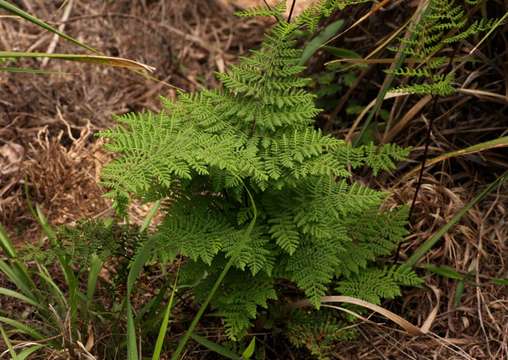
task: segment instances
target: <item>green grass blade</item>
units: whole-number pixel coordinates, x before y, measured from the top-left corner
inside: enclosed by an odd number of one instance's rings
[[[464,279],[464,275],[460,273],[453,268],[448,266],[437,266],[430,264],[426,264],[423,268],[433,273],[441,276],[447,278],[457,280],[462,280]]]
[[[458,307],[460,305],[465,288],[465,282],[466,281],[462,280],[458,282],[455,290],[454,299],[454,307]]]
[[[402,266],[412,267],[440,240],[442,236],[448,232],[455,224],[459,222],[464,215],[474,206],[482,200],[486,196],[507,180],[508,180],[508,172],[506,172],[489,185],[481,192],[461,209],[453,218],[420,246]]]
[[[337,34],[338,31],[342,28],[344,24],[344,20],[338,20],[330,24],[308,43],[308,44],[304,49],[299,62],[299,65],[304,65],[312,56],[318,50],[327,43],[327,41]]]
[[[36,218],[48,238],[53,246],[58,258],[59,264],[63,272],[65,281],[67,286],[68,302],[66,299],[62,291],[53,280],[50,273],[42,264],[37,264],[39,269],[39,274],[44,281],[49,285],[49,288],[53,295],[59,302],[63,311],[70,310],[71,320],[71,329],[77,320],[79,294],[78,281],[70,264],[68,259],[60,250],[56,233],[55,232],[45,216],[39,204],[36,204],[35,209]]]
[[[15,261],[10,265],[6,262],[0,259],[0,272],[4,273],[11,282],[26,296],[30,298],[35,301],[37,299],[33,291],[36,289],[35,285],[29,276],[28,271],[25,266]]]
[[[35,340],[44,340],[44,336],[39,332],[31,327],[20,322],[16,320],[1,316],[0,317],[0,323],[3,323],[12,327],[16,332],[25,334],[30,336]]]
[[[153,247],[155,240],[151,239],[145,243],[135,256],[130,268],[127,280],[127,317],[128,321],[127,326],[127,342],[128,360],[138,360],[138,355],[135,326],[134,317],[130,300],[132,290],[137,279],[141,273],[145,264],[149,259],[152,253]]]
[[[25,360],[29,358],[29,356],[41,349],[45,347],[44,345],[39,344],[23,349],[18,355],[18,360]]]
[[[253,337],[246,349],[243,351],[242,355],[242,359],[249,359],[254,355],[256,344],[256,337]]]
[[[140,231],[140,233],[146,230],[150,224],[157,213],[157,212],[160,207],[161,201],[159,200],[154,203],[149,212],[145,218],[139,231]]]
[[[95,254],[93,254],[90,261],[90,270],[87,282],[87,291],[86,296],[88,305],[92,305],[93,298],[96,290],[99,273],[102,268],[103,264],[102,260]]]
[[[6,333],[3,327],[1,325],[0,328],[0,332],[2,336],[3,340],[6,345],[11,356],[11,359],[14,360],[18,360],[18,357],[11,344],[9,338]]]
[[[58,35],[62,38],[83,48],[95,53],[99,53],[97,50],[64,33],[55,28],[50,25],[27,12],[24,11],[8,1],[0,0],[0,8],[1,8],[30,22],[46,30]]]
[[[68,306],[67,301],[63,292],[51,277],[49,272],[44,265],[37,263],[37,268],[38,266],[39,271],[38,275],[46,284],[49,291],[52,295],[55,300],[59,303],[63,312],[67,310]]]
[[[42,227],[43,231],[49,239],[53,245],[55,245],[57,237],[55,232],[49,223],[44,214],[39,204],[36,204],[35,208],[37,217],[36,218],[36,219]]]
[[[493,284],[501,286],[508,286],[508,278],[492,278],[491,281]]]
[[[41,309],[41,305],[37,302],[30,298],[16,291],[9,289],[1,287],[0,288],[0,296],[4,296],[14,298],[22,301],[28,304]]]
[[[161,324],[158,335],[154,351],[152,358],[152,360],[160,360],[160,355],[162,351],[164,341],[168,328],[169,320],[174,301],[174,298],[177,290],[178,272],[177,272],[173,286],[172,292],[165,311],[162,323]]]
[[[143,244],[140,250],[136,254],[133,261],[128,275],[127,284],[127,293],[130,295],[132,292],[133,287],[137,279],[142,271],[145,264],[150,258],[155,244],[154,238],[151,238]]]
[[[216,353],[226,358],[233,360],[242,360],[242,357],[229,349],[221,345],[216,343],[209,340],[204,337],[194,334],[190,336],[197,342],[203,346]]]
[[[127,325],[127,347],[128,355],[127,360],[138,360],[137,340],[133,313],[131,303],[129,298],[127,301],[127,314],[128,318]]]
[[[36,298],[32,290],[36,288],[26,267],[16,259],[17,255],[14,245],[8,236],[4,228],[0,224],[0,247],[8,258],[10,259],[10,264],[0,259],[0,271],[4,273],[17,287],[24,295],[33,300],[37,299]]]
[[[123,58],[98,55],[68,54],[54,53],[31,52],[0,51],[0,59],[38,58],[45,58],[56,59],[66,61],[82,62],[87,63],[103,65],[115,67],[127,68],[136,71],[144,71],[153,72],[155,68],[133,60]]]
[[[16,256],[16,252],[12,242],[11,241],[2,225],[0,223],[0,246],[4,252],[5,252],[7,257],[11,258],[15,258]]]

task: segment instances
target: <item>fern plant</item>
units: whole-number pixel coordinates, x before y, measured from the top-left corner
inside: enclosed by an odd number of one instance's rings
[[[275,15],[279,20],[260,47],[225,74],[217,74],[223,85],[223,90],[204,90],[196,94],[180,94],[177,102],[164,99],[165,109],[159,113],[139,113],[120,116],[120,127],[101,133],[109,142],[107,147],[119,156],[103,170],[103,181],[121,214],[132,195],[151,201],[170,196],[172,201],[165,218],[154,236],[156,255],[169,259],[182,255],[189,258],[181,273],[181,283],[192,284],[198,303],[206,297],[227,262],[233,259],[234,267],[226,276],[211,304],[225,320],[227,336],[235,340],[245,335],[260,308],[279,296],[275,286],[281,278],[295,283],[318,309],[322,295],[337,286],[344,293],[377,302],[382,298],[396,296],[400,285],[416,285],[420,280],[400,269],[376,270],[376,258],[390,253],[405,236],[406,209],[383,211],[380,207],[387,194],[352,181],[350,171],[365,165],[375,172],[392,169],[409,151],[391,144],[377,148],[373,145],[355,148],[343,141],[324,134],[312,126],[319,111],[314,104],[314,96],[305,90],[308,80],[299,76],[304,67],[298,65],[302,51],[295,48],[294,34],[297,29],[311,24],[309,12],[289,23],[282,16],[285,7],[281,4],[271,10],[253,10],[243,15]],[[381,278],[384,289],[375,290]]]
[[[448,65],[450,61],[449,56],[443,55],[443,49],[475,35],[489,30],[498,25],[498,20],[482,18],[471,23],[463,5],[458,4],[453,0],[430,0],[419,21],[415,26],[409,39],[400,39],[401,48],[394,51],[399,51],[412,62],[417,65],[402,66],[390,72],[402,79],[410,80],[410,85],[400,87],[395,90],[412,94],[424,94],[446,96],[453,94],[456,90],[454,83],[455,75]],[[473,4],[478,2],[465,1]]]
[[[346,341],[354,339],[357,331],[353,328],[347,326],[347,322],[337,317],[337,313],[329,309],[324,309],[319,312],[308,312],[301,309],[297,309],[292,311],[287,322],[287,329],[285,333],[292,345],[298,348],[305,348],[316,358],[320,360],[327,360],[333,358],[336,348],[337,341]]]

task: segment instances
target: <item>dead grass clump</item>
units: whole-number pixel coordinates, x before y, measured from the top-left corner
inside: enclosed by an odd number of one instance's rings
[[[30,146],[29,157],[23,170],[23,174],[29,188],[34,201],[41,204],[50,222],[56,225],[69,223],[82,218],[87,218],[98,214],[108,207],[102,191],[97,182],[101,166],[106,157],[101,151],[101,142],[91,142],[91,134],[89,128],[84,128],[78,138],[73,138],[71,133],[67,134],[61,131],[58,135],[50,137],[47,131],[41,131],[38,135],[36,142]],[[67,147],[61,144],[66,141],[71,141]]]
[[[39,68],[57,73],[49,75],[38,75],[0,72],[0,223],[23,230],[32,220],[27,211],[23,191],[23,177],[28,176],[36,200],[41,201],[50,212],[49,217],[59,223],[77,218],[80,205],[87,209],[81,216],[90,216],[94,205],[100,212],[101,205],[91,200],[96,190],[86,193],[87,180],[72,179],[76,166],[83,168],[91,167],[86,156],[94,152],[85,139],[80,149],[72,145],[72,136],[82,139],[78,134],[86,127],[93,131],[113,126],[112,115],[148,109],[157,111],[160,105],[157,95],[175,97],[175,90],[169,84],[188,90],[216,85],[213,72],[224,70],[242,54],[260,43],[264,29],[261,19],[246,20],[235,17],[233,5],[219,1],[146,1],[134,2],[126,0],[104,2],[95,0],[87,2],[38,2],[22,1],[18,5],[55,26],[63,25],[65,32],[98,49],[106,55],[119,56],[141,61],[157,68],[154,77],[164,82],[147,79],[129,71],[76,63],[27,59],[17,62],[16,66]],[[0,23],[0,47],[5,50],[74,53],[83,51],[60,39],[55,44],[53,35],[23,20],[5,16]],[[68,18],[64,16],[67,6],[71,6]]]
[[[491,282],[491,278],[507,278],[508,272],[508,224],[506,220],[508,206],[507,185],[489,196],[468,212],[433,248],[420,263],[449,267],[464,275],[469,274],[462,291],[460,281],[421,270],[422,275],[427,274],[426,284],[440,290],[441,297],[437,314],[432,323],[430,336],[411,338],[393,328],[384,326],[380,328],[367,325],[361,326],[372,345],[366,349],[354,343],[347,349],[362,349],[360,359],[394,358],[421,359],[508,359],[508,353],[508,288]],[[469,201],[479,192],[484,185],[478,186],[479,174],[470,174],[469,181],[440,173],[426,174],[415,205],[410,236],[402,247],[402,258],[411,255],[415,249],[444,225]],[[421,326],[436,303],[431,291],[414,289],[407,293],[401,303],[390,303],[396,313],[400,314],[417,326]],[[392,190],[397,198],[393,202],[411,204],[415,189],[414,181],[395,184]]]

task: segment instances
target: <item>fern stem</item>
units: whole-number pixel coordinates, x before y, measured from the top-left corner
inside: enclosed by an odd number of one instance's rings
[[[238,243],[234,253],[229,260],[217,279],[207,297],[200,307],[197,313],[193,319],[189,327],[181,340],[180,340],[176,350],[172,355],[171,360],[179,360],[180,356],[193,333],[198,323],[222,282],[237,259],[239,253],[243,246],[249,239],[257,219],[257,211],[253,196],[240,178],[238,178],[244,187],[251,202],[253,210],[253,217],[244,235],[242,240]]]
[[[272,10],[272,8],[269,3],[265,0],[263,0],[264,3],[267,8],[267,9]],[[274,15],[275,16],[273,16],[277,23],[279,22],[279,18],[278,17]]]
[[[424,150],[423,157],[421,161],[421,167],[419,172],[418,179],[411,205],[409,211],[408,217],[409,225],[416,205],[416,201],[422,184],[424,172],[428,155],[428,150],[430,146],[430,142],[434,123],[438,97],[434,95],[430,114],[431,115],[426,131]],[[448,73],[453,70],[453,63],[459,47],[455,46],[444,71],[444,73]],[[397,248],[394,263],[396,263],[399,259],[402,243],[401,241]]]
[[[183,337],[179,342],[178,347],[172,355],[171,360],[179,360],[181,354],[198,323],[216,292],[219,287],[222,283],[225,277],[234,263],[237,257],[231,257],[214,284],[206,299],[200,307],[197,313],[193,319],[189,327]]]
[[[353,142],[353,146],[358,146],[373,119],[376,119],[381,108],[385,96],[388,92],[395,77],[389,73],[385,78],[376,99],[375,103],[359,133]],[[428,5],[428,1],[422,1],[414,12],[409,29],[405,36],[405,38],[412,40],[416,38],[416,33],[414,29],[427,9]],[[399,69],[406,59],[406,55],[403,49],[407,46],[401,43],[401,46],[390,69],[391,70]]]

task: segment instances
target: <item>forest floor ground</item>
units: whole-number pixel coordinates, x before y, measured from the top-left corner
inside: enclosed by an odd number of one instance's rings
[[[67,62],[48,62],[43,69],[59,73],[50,75],[0,73],[0,220],[20,246],[35,241],[41,234],[28,209],[25,187],[35,203],[39,203],[53,225],[72,224],[80,219],[109,215],[111,210],[98,183],[101,168],[110,158],[93,134],[114,124],[113,115],[134,111],[160,109],[159,95],[174,98],[177,90],[166,83],[188,91],[217,85],[213,72],[222,72],[248,50],[258,45],[269,22],[257,19],[235,18],[232,7],[226,0],[216,1],[75,1],[68,19],[62,21],[62,11],[51,1],[18,1],[29,11],[55,25],[64,25],[63,30],[109,55],[133,59],[155,67],[154,77],[164,82],[150,80],[129,71]],[[508,277],[508,188],[505,184],[470,210],[425,257],[425,263],[451,267],[465,274],[475,274],[465,285],[461,298],[456,300],[458,280],[429,273],[425,278],[426,286],[408,291],[399,299],[382,305],[418,326],[428,318],[431,332],[426,336],[411,337],[381,317],[374,317],[359,325],[361,337],[337,348],[338,359],[508,359],[508,288],[487,282],[488,277],[503,278]],[[506,150],[493,150],[438,163],[425,172],[422,185],[411,220],[411,235],[400,251],[404,259],[424,241],[444,225],[470,200],[508,166]],[[497,137],[508,129],[507,102],[469,96],[455,96],[437,103],[435,114],[441,114],[435,124],[430,151],[432,157]],[[395,174],[386,174],[377,179],[366,178],[372,185],[391,191],[393,204],[410,204],[416,188],[417,176],[403,177],[417,166],[423,152],[427,118],[416,114],[415,102],[399,103],[397,110],[401,117],[414,111],[411,123],[393,138],[394,142],[414,148],[411,159]],[[0,48],[21,51],[47,51],[54,36],[14,18],[0,18]],[[400,15],[392,11],[339,41],[339,46],[362,51],[366,40],[376,43],[372,32],[383,21],[397,23]],[[489,72],[471,74],[470,83],[479,88],[508,95],[508,75],[504,69],[504,78]],[[366,104],[376,96],[367,98],[361,84],[377,87],[381,78],[369,70],[348,96]],[[133,219],[143,219],[147,206],[137,205],[132,208]],[[60,40],[56,45],[56,52],[75,52],[76,48]],[[342,137],[349,130],[347,126],[333,126],[333,132]],[[40,61],[26,60],[22,65],[40,67]],[[494,56],[508,59],[507,47]]]

